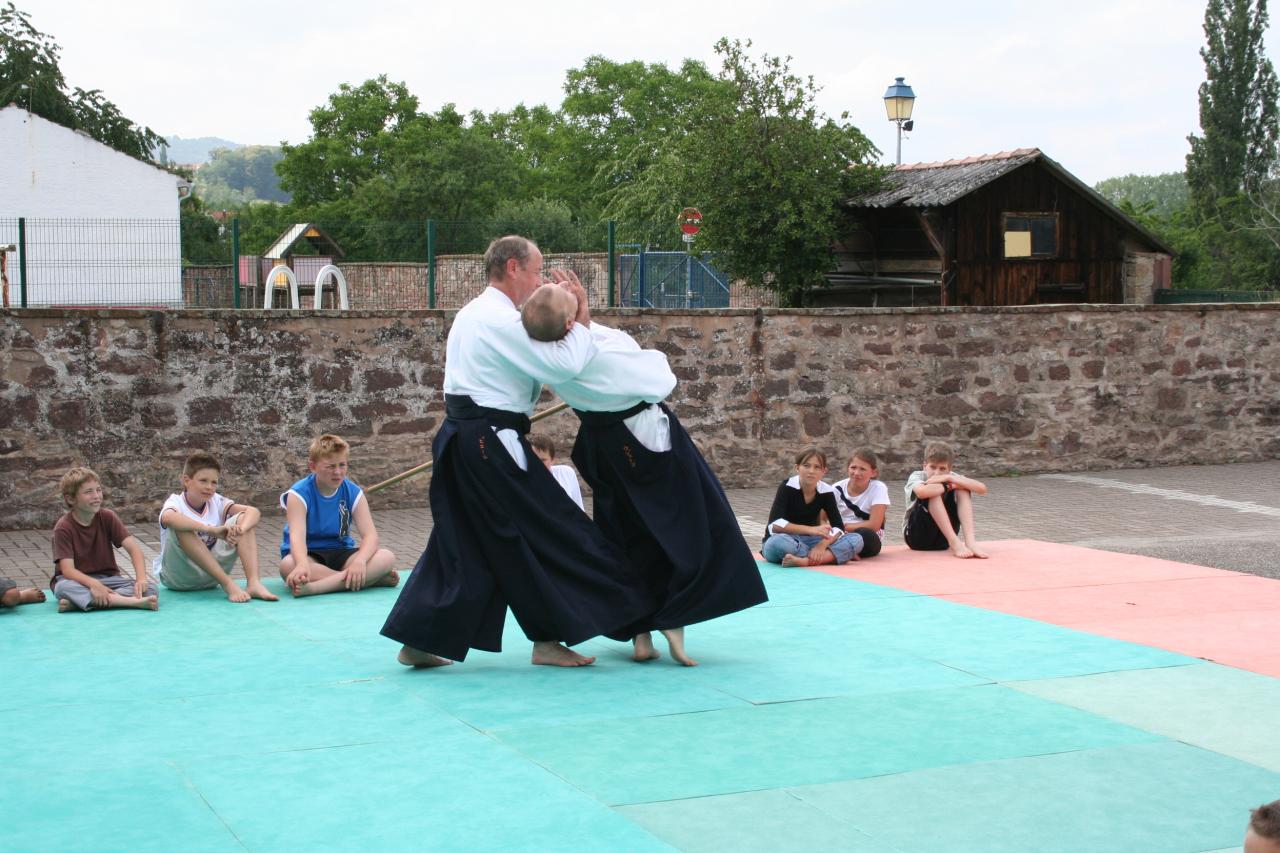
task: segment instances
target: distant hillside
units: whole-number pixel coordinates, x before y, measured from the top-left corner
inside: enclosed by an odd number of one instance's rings
[[[274,167],[284,157],[280,147],[252,145],[233,150],[220,150],[196,174],[193,191],[211,208],[227,209],[258,201],[284,203],[290,201],[290,195],[282,190]]]
[[[246,147],[242,144],[215,137],[184,138],[176,136],[165,136],[168,145],[167,156],[170,163],[186,164],[203,163],[210,161],[210,153],[216,148],[238,149]],[[155,157],[159,160],[159,151]]]

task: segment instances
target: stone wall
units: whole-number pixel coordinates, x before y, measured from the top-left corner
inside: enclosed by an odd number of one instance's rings
[[[1280,304],[1241,305],[686,311],[600,311],[597,315],[667,353],[681,382],[673,397],[675,409],[728,487],[767,486],[787,475],[793,450],[814,442],[834,456],[833,469],[858,444],[879,449],[885,476],[901,476],[917,465],[923,443],[942,438],[957,447],[959,469],[979,475],[1251,460],[1280,457]],[[430,438],[441,418],[440,385],[449,311],[326,312],[248,311],[0,311],[0,528],[48,526],[60,511],[57,478],[71,464],[91,464],[102,475],[112,503],[128,520],[153,519],[164,497],[176,487],[181,460],[191,449],[207,448],[224,459],[224,491],[267,508],[305,468],[305,450],[313,434],[335,430],[353,443],[352,475],[367,486],[428,458]],[[374,507],[421,504],[427,482],[421,477],[377,495]],[[568,453],[576,420],[561,414],[539,425]]]

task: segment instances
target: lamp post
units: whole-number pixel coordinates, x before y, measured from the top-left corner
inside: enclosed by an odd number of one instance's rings
[[[915,95],[911,87],[905,83],[903,77],[896,77],[894,84],[888,87],[884,98],[888,119],[897,124],[897,153],[896,164],[900,165],[902,161],[901,150],[902,134],[904,129],[908,131],[912,130],[913,124],[911,117]]]

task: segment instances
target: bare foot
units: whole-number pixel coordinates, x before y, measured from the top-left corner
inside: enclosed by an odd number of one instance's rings
[[[952,555],[957,558],[964,559],[972,558],[974,554],[968,547],[960,543],[958,543],[951,548]]]
[[[58,603],[58,613],[64,613],[70,611],[73,606],[67,599],[60,599]]]
[[[395,587],[399,584],[400,577],[397,571],[393,569],[376,583],[371,586],[386,587]]]
[[[790,554],[784,554],[781,565],[785,567],[808,567],[810,564],[807,557],[803,558]]]
[[[557,642],[546,641],[534,642],[531,662],[535,665],[544,665],[568,667],[586,666],[594,663],[596,657],[586,657]]]
[[[140,606],[144,609],[148,609],[152,611],[158,611],[158,596],[152,595],[143,599],[143,604]]]
[[[19,596],[19,604],[30,604],[39,603],[45,601],[46,597],[44,592],[37,588],[20,589]]]
[[[267,589],[263,584],[258,583],[247,586],[246,591],[251,598],[266,601],[279,601],[278,597]]]
[[[969,549],[973,558],[986,559],[990,556],[986,552],[981,550],[975,545],[970,545]]]
[[[454,664],[451,660],[405,645],[400,651],[397,657],[398,662],[403,665],[418,668],[430,668]]]
[[[233,583],[224,589],[227,596],[228,600],[234,603],[242,603],[250,601],[250,593]]]
[[[661,632],[667,640],[672,658],[686,667],[698,666],[698,662],[687,655],[684,648],[684,627],[671,629],[663,629]]]
[[[643,632],[635,636],[633,640],[634,646],[633,659],[638,662],[645,662],[660,658],[660,653],[654,648],[650,632]]]

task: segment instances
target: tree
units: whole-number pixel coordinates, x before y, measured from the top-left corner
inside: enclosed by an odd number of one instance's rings
[[[0,107],[13,103],[24,107],[30,112],[74,130],[82,130],[97,141],[138,159],[151,162],[152,152],[164,141],[148,127],[141,127],[123,115],[115,104],[105,98],[100,90],[69,89],[58,64],[60,48],[49,35],[40,32],[32,24],[28,15],[9,2],[0,8]]]
[[[342,83],[338,92],[329,96],[328,104],[311,110],[312,138],[299,145],[282,144],[283,158],[277,167],[283,189],[292,193],[295,202],[304,207],[334,202],[347,198],[369,179],[390,167],[388,154],[404,128],[416,118],[418,102],[403,83],[391,83],[383,74],[354,88]]]
[[[1275,158],[1278,134],[1277,97],[1280,87],[1263,41],[1268,22],[1266,0],[1208,0],[1204,18],[1205,46],[1199,51],[1205,65],[1206,78],[1199,88],[1199,107],[1202,136],[1191,135],[1186,175],[1194,206],[1201,216],[1218,216],[1218,202],[1242,194],[1246,189],[1259,186]]]
[[[213,151],[209,162],[196,172],[194,182],[195,192],[208,207],[225,209],[260,200],[281,203],[288,202],[291,197],[280,188],[280,179],[274,167],[284,157],[279,147],[270,146],[248,146],[236,149],[220,148]]]
[[[686,59],[675,72],[661,64],[647,64],[637,61],[618,63],[598,55],[589,57],[581,69],[571,69],[566,73],[565,98],[561,106],[572,181],[587,191],[587,204],[608,205],[615,192],[642,178],[651,166],[666,158],[673,145],[677,145],[689,134],[694,114],[709,98],[730,96],[728,84],[712,75],[703,63]]]
[[[735,278],[776,291],[783,306],[799,306],[810,289],[825,284],[825,274],[833,268],[831,246],[842,226],[841,201],[877,186],[884,171],[869,164],[879,151],[844,115],[837,121],[820,113],[814,105],[818,88],[812,78],[801,78],[790,71],[790,60],[763,55],[757,63],[745,54],[751,44],[721,39],[714,48],[724,64],[717,78],[722,85],[708,88],[701,100],[686,112],[691,130],[660,149],[628,152],[613,175],[628,182],[613,194],[610,213],[647,214],[658,221],[675,223],[678,210],[687,203],[698,207],[705,216],[698,248],[716,253],[716,265]],[[652,156],[655,160],[644,170],[637,168]]]
[[[1128,201],[1137,211],[1149,204],[1146,212],[1158,217],[1170,217],[1185,210],[1189,203],[1189,193],[1185,175],[1182,171],[1154,175],[1143,175],[1131,174],[1102,180],[1094,188],[1112,203],[1120,205]]]

